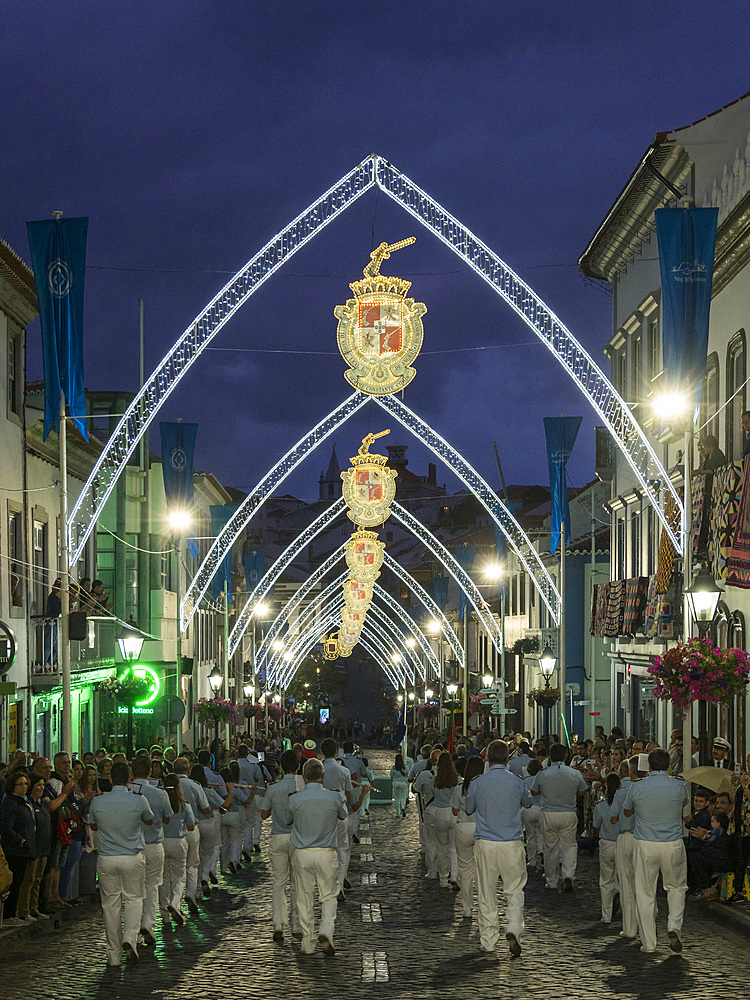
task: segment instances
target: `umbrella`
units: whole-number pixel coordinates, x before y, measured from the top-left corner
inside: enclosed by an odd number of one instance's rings
[[[731,788],[731,783],[732,771],[725,769],[706,766],[701,766],[688,769],[682,776],[685,780],[709,789],[717,793],[724,792],[729,792]]]

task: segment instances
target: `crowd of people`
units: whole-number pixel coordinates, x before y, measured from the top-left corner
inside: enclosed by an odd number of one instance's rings
[[[375,776],[353,741],[328,737],[320,742],[264,741],[265,753],[250,739],[222,748],[177,751],[176,747],[141,749],[129,761],[124,753],[86,753],[80,761],[60,752],[52,760],[19,752],[3,770],[5,793],[0,808],[0,893],[7,892],[4,915],[10,925],[32,924],[80,901],[78,871],[82,858],[94,855],[109,965],[138,961],[138,947],[154,945],[157,922],[177,929],[193,916],[221,879],[232,879],[261,852],[262,823],[269,820],[267,854],[272,877],[273,941],[298,938],[302,954],[333,954],[337,906],[349,892],[348,868],[361,817],[368,816]],[[575,892],[579,848],[598,849],[602,923],[611,924],[621,910],[620,936],[649,953],[657,951],[656,895],[659,873],[667,894],[669,946],[679,953],[686,892],[700,899],[714,898],[720,878],[729,886],[729,902],[746,901],[745,874],[750,860],[750,774],[727,772],[728,743],[718,737],[712,748],[712,765],[728,773],[725,792],[695,786],[692,804],[680,774],[682,750],[675,732],[670,750],[614,732],[564,746],[556,736],[534,741],[528,733],[508,739],[476,731],[447,748],[440,738],[416,748],[402,744],[390,770],[393,809],[400,821],[415,800],[426,878],[457,893],[464,919],[472,919],[475,907],[482,953],[493,956],[501,935],[496,889],[500,879],[506,900],[505,936],[511,956],[520,956],[524,934],[524,888],[530,876],[542,874],[546,890]],[[314,922],[315,889],[322,909],[317,931]]]

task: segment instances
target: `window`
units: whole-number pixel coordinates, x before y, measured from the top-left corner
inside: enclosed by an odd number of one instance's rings
[[[626,384],[627,362],[625,350],[618,355],[618,388],[621,396],[626,397]]]
[[[626,576],[626,525],[624,515],[617,517],[616,526],[616,568],[615,580],[623,580]]]
[[[719,408],[719,367],[718,356],[715,352],[708,356],[701,397],[700,416],[700,424],[703,429],[701,433],[705,435],[713,435],[718,439],[718,428],[719,422],[716,416]]]
[[[46,565],[48,524],[35,518],[33,522],[33,551],[32,555],[33,575],[33,590],[35,606],[33,613],[43,615],[46,609],[46,597],[52,581],[48,581],[48,570]]]
[[[22,349],[22,343],[20,334],[13,332],[9,332],[7,350],[7,388],[8,412],[18,416],[21,412],[22,400],[22,393],[21,389],[23,374]]]
[[[526,615],[526,578],[523,573],[519,575],[519,615]]]
[[[746,376],[745,337],[744,330],[740,330],[730,341],[727,352],[726,391],[727,404],[725,421],[726,433],[726,456],[729,461],[742,459],[743,446],[741,420],[741,414],[746,408],[746,389],[744,385]]]
[[[640,574],[641,547],[641,511],[634,509],[631,514],[630,523],[631,536],[630,540],[631,546],[631,552],[630,573],[631,577]]]
[[[656,571],[657,531],[656,514],[652,505],[649,505],[647,512],[647,556],[646,575],[653,575]]]
[[[639,335],[632,340],[632,361],[631,370],[632,374],[631,383],[631,392],[630,399],[635,402],[639,400],[643,392],[642,379],[642,339]]]
[[[661,373],[661,337],[658,313],[650,319],[648,325],[649,347],[649,377],[652,381]]]
[[[21,581],[22,577],[23,546],[22,537],[23,516],[22,512],[8,508],[8,529],[9,581],[8,590],[11,607],[21,607],[23,603],[22,598],[23,590]]]

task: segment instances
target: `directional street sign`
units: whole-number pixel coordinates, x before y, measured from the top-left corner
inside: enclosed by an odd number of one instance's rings
[[[575,700],[573,705],[577,707],[582,706],[587,706],[591,704],[591,700]]]

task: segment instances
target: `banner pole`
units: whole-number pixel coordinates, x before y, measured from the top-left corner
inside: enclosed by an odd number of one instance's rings
[[[70,654],[69,639],[69,617],[70,609],[67,525],[68,511],[67,488],[67,451],[66,406],[65,394],[61,392],[59,414],[60,516],[60,569],[61,591],[61,615],[59,631],[59,653],[62,678],[63,704],[63,734],[62,749],[73,755]]]
[[[565,646],[566,640],[565,601],[565,578],[566,566],[565,562],[566,546],[566,528],[564,517],[560,527],[560,614],[559,637],[559,654],[561,697],[564,717],[567,699],[566,664]],[[572,712],[571,714],[571,727],[572,725]],[[567,725],[565,729],[567,734]]]

